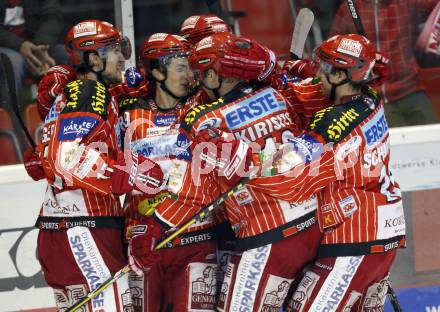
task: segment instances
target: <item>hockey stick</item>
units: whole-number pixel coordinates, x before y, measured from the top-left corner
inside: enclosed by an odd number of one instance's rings
[[[8,56],[2,53],[0,55],[0,63],[5,71],[7,82],[8,88],[10,93],[10,97],[11,101],[10,106],[12,111],[16,117],[24,133],[30,144],[34,150],[36,146],[34,141],[23,121],[19,112],[16,88],[14,80],[14,76],[13,67],[11,62]]]
[[[76,303],[72,306],[68,308],[65,312],[72,312],[77,310],[102,292],[115,282],[117,280],[132,270],[131,269],[128,265],[126,266],[125,266],[120,270],[113,276],[105,281],[105,282],[95,289],[89,293],[88,292],[87,296],[81,299]]]
[[[186,229],[200,219],[220,205],[235,192],[244,186],[250,179],[249,177],[245,177],[240,180],[240,182],[225,193],[224,193],[217,199],[207,206],[203,208],[197,213],[188,221],[180,227],[175,228],[171,229],[176,231],[172,233],[172,234],[159,243],[154,249],[157,250],[163,248],[167,243],[171,241]],[[89,293],[87,295],[65,311],[66,312],[74,312],[94,298],[120,278],[131,271],[131,269],[128,265],[124,267],[113,276],[108,279],[100,286]]]
[[[396,295],[393,288],[392,288],[390,284],[388,286],[387,294],[389,297],[390,298],[390,302],[395,312],[401,312],[403,311],[399,303]]]
[[[306,8],[302,8],[297,15],[291,41],[290,52],[292,59],[297,60],[302,58],[307,37],[314,21],[314,14],[310,9]]]
[[[177,228],[173,228],[174,232],[158,244],[155,248],[156,251],[161,248],[178,236],[181,233],[197,221],[203,218],[210,212],[223,203],[232,195],[250,181],[250,177],[245,177],[238,181],[240,182],[223,194],[209,205],[204,207],[184,224]]]
[[[365,36],[365,31],[362,23],[361,18],[355,4],[355,0],[347,0],[346,2],[348,6],[348,9],[352,17],[356,30],[360,35]]]

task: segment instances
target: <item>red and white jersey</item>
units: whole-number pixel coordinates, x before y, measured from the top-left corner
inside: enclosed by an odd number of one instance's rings
[[[236,138],[251,144],[254,148],[254,152],[264,155],[268,155],[275,151],[277,145],[285,142],[299,132],[299,127],[301,123],[296,115],[289,113],[286,101],[282,95],[271,87],[265,87],[258,89],[248,85],[241,85],[215,102],[199,105],[188,110],[182,120],[181,129],[187,136],[187,143],[200,130],[208,128],[217,128],[234,134]],[[245,187],[238,191],[226,201],[226,210],[227,216],[238,238],[245,238],[268,232],[311,213],[313,215],[317,205],[315,196],[302,203],[295,204],[275,198],[267,194]],[[209,204],[227,190],[227,186],[219,185],[213,174],[197,174],[200,163],[180,161],[179,168],[174,169],[170,184],[174,192],[183,202],[185,197],[191,204],[185,205],[185,209],[173,210],[162,207],[156,210],[156,215],[170,224],[181,224],[198,211],[202,205]]]
[[[125,148],[129,148],[135,152],[151,159],[160,165],[164,173],[164,179],[168,181],[169,169],[175,153],[179,124],[179,119],[183,111],[182,105],[178,104],[174,109],[166,110],[161,110],[151,98],[146,99],[139,97],[123,99],[119,105],[121,132],[121,140]],[[154,209],[168,194],[166,187],[162,191],[154,195],[146,195],[135,191],[127,194],[125,198],[124,208],[127,214],[127,226],[135,225],[140,222],[145,215],[150,215]]]
[[[320,228],[324,232],[323,245],[320,249],[320,256],[354,255],[385,251],[404,245],[405,237],[405,222],[401,199],[401,192],[389,169],[389,133],[382,102],[371,95],[358,95],[347,99],[341,104],[324,109],[314,114],[306,130],[298,137],[291,139],[290,150],[285,151],[278,165],[279,174],[269,177],[259,177],[250,182],[249,188],[289,201],[298,201],[309,197],[313,194],[317,194],[319,204],[318,217]],[[349,247],[340,244],[351,244]]]
[[[122,209],[118,197],[112,194],[111,189],[110,169],[116,156],[117,140],[114,126],[117,122],[118,108],[113,98],[102,83],[90,80],[75,80],[67,85],[63,93],[57,97],[54,104],[46,117],[43,132],[43,136],[39,146],[42,163],[49,183],[40,215],[54,217],[74,217],[123,216]]]

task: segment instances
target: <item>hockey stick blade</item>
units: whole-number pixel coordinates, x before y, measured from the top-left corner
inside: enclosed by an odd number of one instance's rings
[[[304,48],[307,37],[314,21],[314,14],[310,9],[306,8],[302,8],[299,12],[296,19],[290,48],[290,54],[293,59],[301,59],[303,55]]]

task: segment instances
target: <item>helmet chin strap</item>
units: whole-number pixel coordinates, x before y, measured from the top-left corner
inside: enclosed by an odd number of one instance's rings
[[[154,78],[158,83],[159,81],[160,88],[166,93],[172,97],[177,100],[180,100],[184,97],[180,97],[176,95],[167,87],[165,83],[166,79],[160,81],[155,78]]]
[[[331,101],[335,101],[336,97],[336,91],[337,87],[338,87],[349,82],[351,81],[348,78],[348,73],[346,73],[346,75],[345,79],[338,83],[333,83],[330,81],[330,77],[329,74],[326,73],[325,76],[329,84],[331,85],[330,98]]]

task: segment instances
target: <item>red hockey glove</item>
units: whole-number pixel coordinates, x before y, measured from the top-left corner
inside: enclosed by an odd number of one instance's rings
[[[164,231],[161,225],[151,218],[145,224],[133,226],[131,229],[131,238],[129,241],[128,255],[130,268],[138,275],[142,275],[142,271],[147,268],[151,267],[160,260],[160,255],[159,251],[153,249],[159,243]]]
[[[384,84],[388,77],[388,67],[389,59],[381,52],[376,52],[376,62],[372,70],[374,76],[373,80],[368,83],[369,86],[375,87],[382,86],[380,85]]]
[[[40,115],[43,120],[47,114],[53,104],[56,97],[61,94],[64,88],[69,82],[74,80],[76,76],[74,69],[68,65],[58,65],[49,69],[47,73],[41,80],[38,87],[37,97],[38,109]]]
[[[298,77],[302,79],[305,79],[310,77],[314,77],[316,74],[316,70],[311,61],[306,59],[302,59],[300,60],[286,60],[283,66],[282,70],[287,72],[289,78]]]
[[[45,178],[45,174],[41,164],[41,161],[39,155],[35,152],[33,148],[28,148],[24,153],[23,157],[24,163],[25,168],[28,174],[33,180],[38,181]]]
[[[225,184],[229,186],[233,186],[238,183],[240,179],[248,174],[249,169],[252,158],[252,149],[248,144],[240,140],[235,139],[234,135],[217,129],[206,129],[199,132],[194,141],[193,157],[199,157],[202,166],[205,162],[215,167],[218,173],[219,179]],[[211,143],[211,146],[207,146],[206,143]]]
[[[233,77],[245,80],[254,80],[263,81],[273,72],[276,62],[275,54],[269,49],[259,44],[255,41],[243,38],[236,38],[238,39],[231,40],[225,48],[224,56],[220,60],[222,67],[222,76],[229,77]]]
[[[161,167],[153,161],[136,153],[124,153],[121,151],[118,152],[117,160],[113,167],[114,172],[111,177],[112,181],[112,193],[119,195],[135,190],[139,191],[145,194],[155,195],[161,190],[164,176]]]

